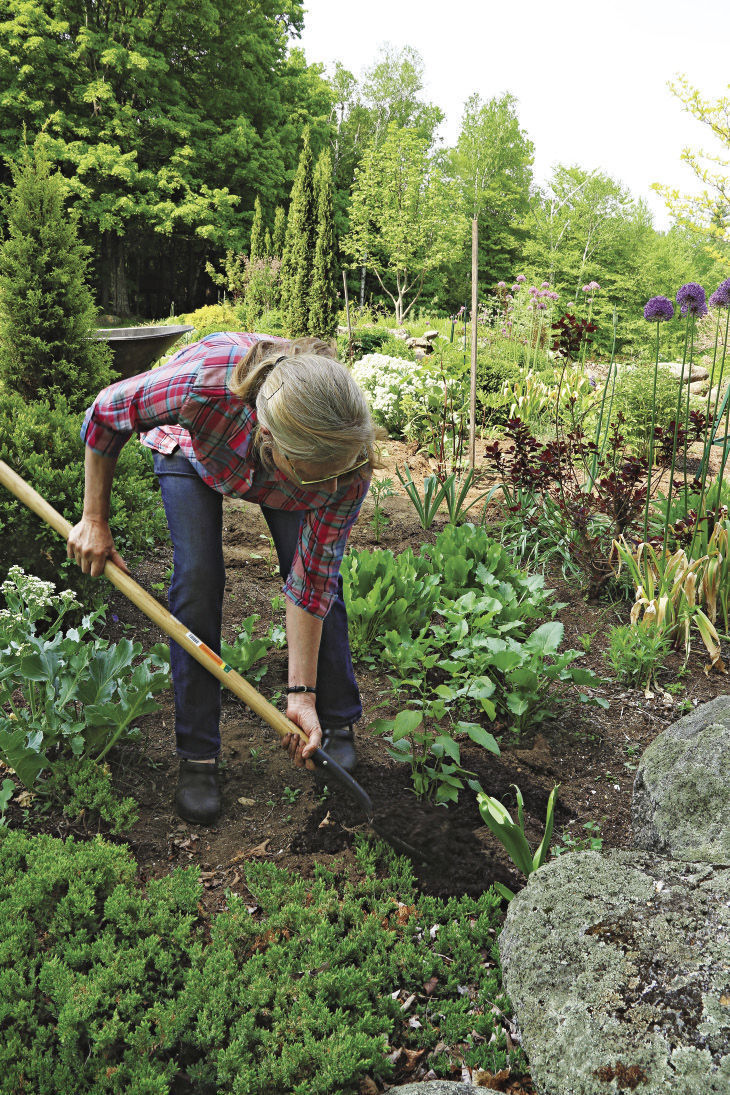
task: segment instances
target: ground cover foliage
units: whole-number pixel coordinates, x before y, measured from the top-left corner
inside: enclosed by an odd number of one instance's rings
[[[227,909],[209,925],[198,916],[202,888],[195,868],[179,869],[143,890],[136,884],[134,860],[126,849],[102,841],[80,842],[6,832],[0,835],[0,1024],[5,1032],[0,1051],[1,1090],[44,1093],[127,1092],[138,1095],[174,1090],[251,1093],[355,1093],[364,1074],[387,1080],[393,1073],[391,1042],[432,1063],[469,1030],[463,1058],[498,1070],[508,1060],[503,1033],[493,1017],[510,1006],[499,991],[495,938],[499,899],[494,894],[444,901],[418,895],[407,862],[388,855],[384,872],[374,849],[362,843],[358,855],[361,877],[353,882],[323,866],[307,881],[265,862],[246,866],[246,880],[254,905],[232,894]]]

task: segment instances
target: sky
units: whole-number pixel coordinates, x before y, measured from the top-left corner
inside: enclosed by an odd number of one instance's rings
[[[439,4],[423,0],[305,0],[305,29],[298,43],[309,62],[332,66],[337,59],[358,78],[376,61],[381,45],[415,47],[424,61],[425,99],[438,105],[447,117],[440,134],[447,145],[456,142],[465,100],[476,91],[484,101],[508,92],[515,96],[520,124],[535,145],[534,180],[544,183],[557,163],[599,170],[624,184],[635,198],[644,197],[653,214],[655,227],[665,231],[671,224],[663,199],[649,188],[657,181],[689,193],[700,188],[690,167],[681,160],[682,148],[704,149],[730,158],[706,126],[692,117],[667,85],[681,73],[709,100],[730,94],[730,3],[709,0],[693,8],[684,0],[665,0],[661,5],[643,0],[549,0],[520,0],[516,4],[489,0],[453,0]]]

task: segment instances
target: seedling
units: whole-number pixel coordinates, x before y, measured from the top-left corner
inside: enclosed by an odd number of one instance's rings
[[[283,799],[290,805],[294,805],[298,799],[301,793],[301,788],[292,788],[288,786],[283,787],[282,795]]]

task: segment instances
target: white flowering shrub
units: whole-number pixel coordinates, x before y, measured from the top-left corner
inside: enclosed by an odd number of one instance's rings
[[[423,415],[424,410],[430,410],[437,416],[440,412],[444,399],[443,382],[429,363],[409,361],[372,352],[364,356],[353,364],[353,376],[366,394],[375,421],[393,435],[409,435],[409,428],[415,419]]]

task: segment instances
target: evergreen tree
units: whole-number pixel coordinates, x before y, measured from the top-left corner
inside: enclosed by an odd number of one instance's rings
[[[285,326],[292,337],[308,334],[309,300],[316,238],[313,178],[313,162],[308,127],[303,134],[303,145],[292,190],[282,262],[282,305]]]
[[[286,215],[283,206],[277,206],[275,212],[274,227],[272,245],[272,253],[277,257],[282,258],[285,243],[286,227]]]
[[[273,253],[272,239],[270,229],[267,227],[265,231],[264,246],[264,254],[268,257],[272,257]]]
[[[263,215],[260,197],[257,195],[255,200],[254,209],[254,215],[251,233],[250,244],[250,252],[249,256],[252,261],[263,256],[265,252],[263,228]]]
[[[111,355],[107,345],[90,337],[96,325],[96,311],[87,281],[89,249],[78,238],[76,217],[65,210],[65,184],[61,174],[52,170],[44,148],[45,136],[38,137],[32,148],[25,145],[18,164],[13,167],[13,187],[8,205],[7,236],[0,249],[0,377],[8,389],[18,392],[28,401],[65,395],[72,409],[84,409],[100,389],[115,379],[110,369]]]
[[[335,335],[337,327],[337,299],[334,226],[332,159],[329,152],[324,150],[318,159],[315,172],[314,187],[317,209],[317,234],[312,281],[309,304],[309,332],[324,338]]]

